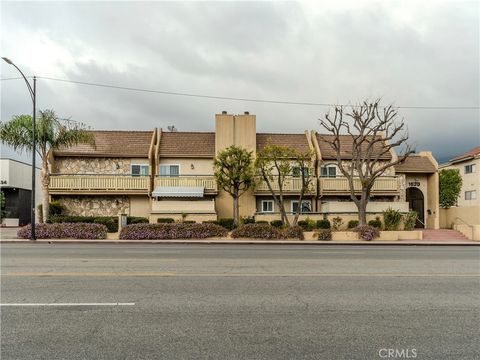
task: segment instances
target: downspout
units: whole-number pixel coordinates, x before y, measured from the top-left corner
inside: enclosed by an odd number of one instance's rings
[[[316,183],[317,191],[317,195],[315,200],[316,208],[316,212],[320,212],[321,206],[320,206],[322,194],[321,193],[320,181],[319,177],[320,175],[319,171],[321,162],[322,161],[322,157],[317,137],[317,135],[316,131],[311,130],[313,131],[310,131],[310,136],[312,144],[314,149],[315,157],[315,176],[317,180]]]

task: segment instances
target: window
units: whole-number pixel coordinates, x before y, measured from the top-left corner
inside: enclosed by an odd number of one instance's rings
[[[465,191],[465,200],[476,200],[477,196],[476,198],[476,191],[474,190],[470,190],[472,191]]]
[[[471,165],[466,165],[464,169],[465,169],[465,174],[475,173],[476,169],[476,168],[475,164],[469,164]]]
[[[338,169],[334,166],[330,165],[331,166],[322,166],[321,169],[321,177],[336,177],[336,169]]]
[[[179,175],[179,165],[160,165],[160,176],[165,176],[178,177]]]
[[[302,201],[302,207],[300,213],[310,213],[312,210],[311,201],[309,200],[306,200]],[[292,213],[296,213],[297,211],[299,202],[295,200],[292,200],[291,203],[291,207]]]
[[[274,208],[274,204],[273,200],[262,200],[261,204],[262,212],[265,212],[272,213]]]
[[[304,176],[307,177],[309,176],[309,170],[308,168],[304,168],[302,169],[299,167],[293,167],[292,172],[292,176],[297,178],[301,177],[303,171]]]
[[[145,164],[132,164],[131,167],[131,172],[132,176],[148,176],[149,174],[149,165]]]

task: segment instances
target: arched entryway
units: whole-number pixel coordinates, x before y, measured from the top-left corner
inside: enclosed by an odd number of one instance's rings
[[[424,228],[424,222],[425,224],[424,217],[424,196],[422,192],[419,188],[414,187],[410,187],[406,189],[406,200],[409,204],[409,209],[417,212],[418,216],[417,221],[415,227],[418,228]]]

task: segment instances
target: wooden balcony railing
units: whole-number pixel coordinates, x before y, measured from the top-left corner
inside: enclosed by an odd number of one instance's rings
[[[216,180],[214,176],[208,175],[182,175],[178,176],[159,176],[155,177],[155,187],[204,187],[204,191],[207,193],[216,193],[218,190]]]
[[[296,193],[300,193],[302,186],[302,179],[299,177],[290,177],[292,176],[286,178],[283,188],[283,192]],[[270,191],[265,181],[260,181],[255,188],[255,192],[260,193],[266,193]],[[312,178],[309,186],[309,190],[307,193],[311,194],[316,192],[316,178]],[[275,178],[271,182],[272,190],[277,191],[279,190],[279,185]]]
[[[149,190],[149,176],[115,175],[51,175],[50,180],[50,191],[52,194],[75,193],[95,192],[96,193],[132,193],[147,194]]]
[[[344,177],[337,177],[333,178],[325,177],[320,177],[320,191],[323,195],[328,194],[346,194],[350,191],[348,179]],[[395,193],[399,191],[399,181],[397,177],[379,177],[375,182],[372,189],[372,193]],[[361,182],[357,177],[354,181],[354,188],[357,192],[361,190]]]

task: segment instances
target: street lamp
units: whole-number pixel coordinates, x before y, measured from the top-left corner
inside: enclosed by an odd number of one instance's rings
[[[31,233],[30,240],[36,240],[35,227],[35,198],[36,190],[35,192],[36,180],[36,120],[36,76],[33,77],[33,89],[26,77],[20,69],[9,59],[5,57],[1,57],[6,63],[15,67],[22,76],[25,81],[32,99],[33,105],[32,132],[32,181],[31,204]]]

